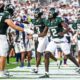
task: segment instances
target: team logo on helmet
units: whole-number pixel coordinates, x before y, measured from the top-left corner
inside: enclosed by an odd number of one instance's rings
[[[13,5],[12,4],[8,4],[5,9],[12,15],[13,15],[15,9]]]
[[[35,17],[37,18],[42,16],[43,14],[43,13],[42,9],[38,8],[36,8],[34,14]]]
[[[56,17],[58,15],[59,11],[58,10],[54,8],[50,8],[49,11],[49,16],[48,14],[49,18]]]

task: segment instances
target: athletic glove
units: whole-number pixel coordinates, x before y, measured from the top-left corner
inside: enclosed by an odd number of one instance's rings
[[[33,38],[38,38],[38,34],[33,34]]]
[[[29,34],[33,34],[35,32],[33,30],[27,29],[24,28],[24,32],[28,33]]]

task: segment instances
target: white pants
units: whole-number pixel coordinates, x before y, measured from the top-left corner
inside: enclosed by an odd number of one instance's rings
[[[8,44],[6,35],[0,35],[0,56],[2,56],[6,57],[8,52],[9,46]]]
[[[78,40],[77,43],[78,47],[78,51],[80,51],[80,40]]]
[[[30,40],[25,41],[25,47],[26,51],[31,51],[32,49],[33,43],[32,39],[28,39]]]
[[[25,47],[23,42],[15,42],[14,46],[15,52],[16,53],[25,52]]]
[[[52,53],[53,55],[54,53],[58,46],[59,47],[60,47],[64,54],[66,55],[70,54],[70,46],[68,42],[67,44],[67,40],[64,38],[60,39],[56,39],[51,41],[48,45],[45,51],[48,51]],[[56,43],[56,41],[57,41],[57,42]]]
[[[38,40],[38,45],[37,52],[41,52],[40,53],[44,52],[46,48],[48,43],[49,43],[48,38],[47,36],[43,37],[39,37]]]

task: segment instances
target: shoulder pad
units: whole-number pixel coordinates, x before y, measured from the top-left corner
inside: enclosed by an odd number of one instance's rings
[[[4,13],[9,14],[11,14],[7,11],[4,11]]]

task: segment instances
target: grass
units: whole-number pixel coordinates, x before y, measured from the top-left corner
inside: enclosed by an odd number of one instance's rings
[[[10,57],[10,63],[8,64],[6,64],[6,69],[10,69],[14,68],[18,66],[20,66],[20,62],[18,63],[16,63],[16,61],[15,57]],[[36,58],[32,58],[31,61],[31,65],[35,65],[36,63]],[[42,57],[41,60],[41,62],[44,62],[44,57]],[[28,61],[24,62],[24,65],[27,66],[27,62]],[[50,63],[51,62],[55,60],[50,59]],[[59,59],[60,60],[63,58]]]
[[[18,63],[16,63],[16,61],[15,57],[10,57],[10,61],[9,59],[10,63],[8,65],[6,62],[6,69],[10,69],[14,68],[18,66],[20,66],[20,62]],[[37,59],[33,58],[31,60],[31,65],[35,65],[36,64],[36,60]],[[45,61],[44,60],[44,58],[42,56],[41,62]],[[27,66],[27,62],[28,61],[24,62],[24,65]]]
[[[20,66],[20,62],[18,63],[16,63],[16,61],[15,57],[10,57],[10,63],[8,65],[6,62],[6,69],[10,69],[14,68],[18,66]],[[31,63],[31,65],[33,65],[37,62],[35,62],[35,58],[32,58]],[[27,66],[27,62],[23,62],[25,63],[25,66]]]

